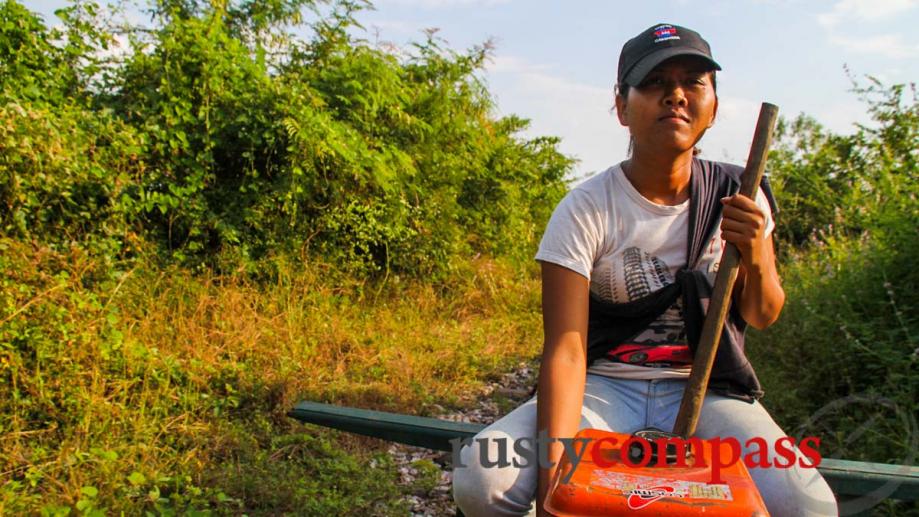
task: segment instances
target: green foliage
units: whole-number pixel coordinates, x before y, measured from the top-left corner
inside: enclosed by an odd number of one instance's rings
[[[476,75],[487,57],[487,45],[462,54],[445,49],[431,35],[409,55],[399,58],[352,36],[361,3],[338,2],[325,15],[311,2],[300,0],[240,4],[162,1],[150,7],[157,25],[152,31],[130,26],[119,30],[131,40],[132,50],[121,58],[106,53],[114,31],[98,20],[96,5],[82,2],[59,13],[67,21],[64,33],[48,33],[39,19],[15,2],[5,2],[1,51],[6,99],[1,199],[9,208],[3,221],[6,234],[52,242],[103,236],[118,253],[128,235],[151,241],[162,254],[191,264],[254,263],[260,256],[305,248],[362,275],[393,272],[412,275],[434,275],[448,273],[456,261],[475,253],[529,258],[541,228],[564,189],[563,177],[572,162],[556,152],[557,139],[523,140],[516,136],[527,122],[517,118],[493,119],[493,102]],[[302,11],[313,13],[313,40],[299,41],[285,32],[288,27],[307,24]]]
[[[64,26],[54,30],[15,0],[0,0],[0,442],[0,513],[58,515],[202,515],[217,514],[402,515],[406,510],[392,461],[360,451],[342,449],[343,439],[323,431],[302,434],[302,427],[283,416],[298,385],[326,378],[322,394],[361,394],[373,402],[400,400],[339,381],[331,352],[312,367],[297,362],[325,347],[329,334],[311,318],[329,319],[341,311],[365,312],[346,299],[307,310],[299,306],[279,319],[300,326],[282,331],[297,336],[282,359],[275,336],[255,349],[247,336],[244,350],[228,351],[212,343],[235,318],[219,319],[205,336],[197,309],[187,325],[160,315],[198,305],[208,295],[196,281],[178,279],[163,293],[156,291],[171,262],[226,271],[286,275],[280,263],[336,263],[328,278],[354,285],[363,300],[366,277],[381,276],[379,288],[420,277],[447,285],[450,271],[461,267],[466,280],[455,288],[460,297],[484,277],[495,295],[492,256],[507,264],[531,258],[539,232],[564,190],[563,176],[572,162],[557,152],[555,138],[520,139],[526,120],[494,117],[491,97],[478,77],[488,52],[486,46],[457,54],[430,36],[401,58],[356,38],[362,2],[293,0],[222,2],[160,0],[149,6],[153,27],[112,27],[104,10],[84,0],[58,12]],[[468,366],[439,375],[453,383],[507,363],[511,344],[503,350],[450,346],[463,354],[417,354],[441,370],[458,363]],[[432,389],[455,394],[456,384],[414,381],[398,395],[432,400]],[[377,382],[395,369],[358,367],[352,377]],[[476,300],[449,300],[443,311],[482,309]],[[500,276],[518,282],[529,273],[502,266]],[[516,293],[499,311],[533,300]],[[115,35],[128,37],[128,52],[115,52]],[[307,29],[307,42],[290,35],[291,28]],[[252,340],[272,332],[259,321]],[[433,483],[434,470],[425,465],[424,487]],[[395,331],[401,348],[411,328]],[[443,303],[425,290],[421,302]],[[477,332],[474,343],[496,344]],[[301,301],[304,291],[290,292],[284,296]],[[493,322],[507,333],[507,320]],[[395,353],[388,360],[405,365]]]
[[[359,40],[361,1],[286,0],[222,2],[159,0],[149,6],[153,27],[112,28],[96,3],[80,1],[59,12],[65,24],[54,30],[18,2],[0,2],[0,441],[0,513],[58,515],[147,514],[404,514],[391,462],[341,451],[342,438],[326,432],[305,433],[282,415],[304,384],[323,396],[384,406],[402,400],[453,403],[470,381],[510,363],[512,353],[538,342],[538,287],[528,263],[546,221],[563,192],[571,160],[559,154],[555,137],[521,138],[528,121],[513,116],[498,118],[480,73],[490,45],[455,53],[431,35],[401,55]],[[769,393],[769,407],[786,429],[823,436],[832,456],[904,463],[915,452],[919,310],[917,174],[919,111],[914,87],[873,82],[857,88],[874,120],[851,136],[834,135],[806,116],[781,123],[770,165],[781,208],[777,233],[788,300],[783,317],[768,333],[751,336],[749,350]],[[209,288],[171,261],[209,279],[207,266],[229,274],[214,283],[245,281],[267,270],[279,283],[229,288],[230,318],[208,305]],[[396,311],[384,303],[370,311],[360,303],[401,290],[414,276],[426,282]],[[322,275],[329,284],[294,283],[284,264],[310,264],[298,274]],[[227,339],[251,304],[260,304],[251,328]],[[419,463],[419,492],[434,486],[436,469]],[[116,34],[132,42],[126,54],[112,53]],[[430,283],[452,287],[454,296],[436,294]],[[292,36],[293,28],[307,29],[308,40]],[[307,293],[322,301],[298,305]]]
[[[785,258],[782,272],[788,301],[779,323],[763,335],[753,335],[749,349],[767,388],[767,405],[788,430],[824,436],[824,453],[836,457],[905,464],[914,463],[919,439],[915,405],[919,397],[919,272],[914,265],[919,248],[919,188],[916,151],[919,147],[919,102],[913,85],[885,87],[871,79],[868,86],[854,89],[866,102],[874,122],[847,136],[832,135],[806,116],[783,126],[777,149],[770,157],[781,211],[778,220],[778,234]]]
[[[781,118],[776,129],[774,146],[770,154],[769,165],[772,174],[771,178],[777,198],[781,199],[782,224],[777,227],[777,238],[781,243],[799,247],[840,225],[846,219],[842,211],[847,207],[839,200],[853,194],[861,167],[850,139],[828,133],[817,121],[805,115],[801,115],[791,122]]]
[[[503,316],[468,335],[463,318],[477,319],[483,303],[475,284],[485,278],[499,312],[525,305],[529,322],[535,295],[496,288],[496,277],[531,286],[530,272],[493,267],[531,258],[540,231],[564,189],[563,177],[572,162],[557,151],[555,138],[521,139],[526,120],[493,116],[493,102],[479,76],[488,52],[487,45],[458,54],[431,36],[400,56],[361,41],[355,15],[368,4],[357,1],[284,0],[225,2],[159,0],[149,6],[153,26],[114,27],[94,2],[79,1],[57,13],[65,23],[55,30],[15,0],[0,0],[0,443],[0,513],[58,515],[354,514],[397,515],[406,512],[391,461],[340,448],[345,439],[322,432],[306,433],[283,415],[306,381],[321,383],[324,396],[358,396],[377,403],[455,393],[477,376],[506,364],[510,353],[533,339],[496,344],[492,335],[521,333]],[[416,381],[388,392],[377,388],[396,368],[355,366],[350,377],[368,381],[364,388],[339,375],[331,345],[349,351],[352,337],[322,327],[342,312],[365,314],[348,299],[317,296],[323,303],[297,307],[278,320],[297,328],[268,330],[262,323],[232,351],[212,342],[237,320],[243,303],[205,332],[196,308],[184,320],[161,316],[206,301],[208,290],[169,263],[192,267],[205,278],[215,270],[240,272],[244,280],[267,271],[280,282],[286,271],[279,263],[336,264],[327,278],[354,286],[361,300],[369,276],[376,297],[417,277],[452,286],[459,298],[446,303],[425,289],[417,297],[458,318],[443,331],[453,339],[447,354],[418,353],[407,361],[399,355],[408,335],[422,332],[434,316],[411,310],[412,328],[396,329],[383,364],[416,365]],[[280,333],[296,337],[281,357]],[[368,316],[367,326],[385,320],[385,308]],[[283,294],[298,301],[314,284]],[[115,52],[116,36],[131,43],[126,52]],[[352,363],[373,360],[355,347]],[[179,278],[159,293],[160,281],[174,274]],[[433,483],[434,470],[425,465],[424,487]],[[293,28],[306,29],[307,41],[291,36]],[[248,300],[259,292],[245,287],[237,291]],[[312,353],[314,364],[298,364]]]
[[[847,137],[830,133],[806,115],[780,125],[777,142],[769,159],[781,211],[777,221],[777,232],[787,304],[778,323],[766,333],[752,335],[747,348],[767,391],[766,405],[785,430],[799,437],[813,435],[822,437],[821,453],[826,457],[914,465],[919,444],[916,402],[919,398],[919,274],[914,261],[919,251],[919,154],[919,103],[914,84],[886,86],[869,77],[867,86],[854,85],[874,120]],[[889,502],[873,510],[878,515],[907,515],[919,510],[918,505]]]
[[[76,242],[108,252],[120,252],[131,235],[131,228],[124,216],[120,198],[142,168],[137,161],[144,149],[143,138],[115,117],[110,110],[91,108],[87,89],[92,77],[100,71],[100,60],[93,53],[105,50],[110,36],[95,29],[89,21],[97,12],[92,3],[79,4],[58,12],[65,24],[61,29],[47,30],[39,18],[14,1],[3,1],[0,8],[0,166],[0,234],[61,244]]]
[[[426,495],[433,491],[439,484],[442,474],[441,468],[429,459],[423,459],[412,462],[411,469],[415,477],[413,484],[414,490],[417,494]]]
[[[0,6],[0,62],[0,83],[4,92],[17,91],[29,98],[40,98],[46,85],[55,83],[55,72],[60,71],[60,51],[49,42],[49,34],[41,19],[17,2],[5,1]]]
[[[114,36],[98,27],[99,8],[94,2],[77,1],[70,7],[58,10],[56,14],[63,20],[63,26],[49,30],[39,17],[14,0],[4,0],[0,5],[0,90],[4,98],[12,96],[35,102],[46,102],[56,106],[64,104],[85,102],[89,101],[88,89],[97,75],[103,72],[106,66],[105,51],[109,50]]]
[[[792,121],[780,120],[769,162],[776,194],[780,201],[782,224],[777,227],[777,235],[782,244],[798,249],[808,243],[839,236],[854,237],[864,232],[884,231],[888,228],[899,228],[915,221],[915,187],[917,176],[916,140],[919,133],[919,112],[914,85],[895,85],[888,88],[871,78],[868,86],[855,85],[854,91],[862,97],[874,122],[867,126],[860,126],[855,134],[846,136],[831,134],[812,118],[802,115]]]
[[[429,490],[437,474],[431,464],[420,464],[417,486],[399,488],[396,467],[378,452],[386,447],[296,422],[285,414],[296,401],[304,398],[396,411],[424,411],[424,404],[455,405],[481,382],[518,363],[521,356],[534,356],[538,345],[539,287],[532,264],[528,271],[483,257],[466,265],[449,292],[441,293],[426,280],[391,278],[384,284],[342,275],[327,265],[286,258],[277,265],[277,282],[253,282],[249,274],[218,275],[136,261],[111,262],[76,245],[63,251],[2,237],[0,251],[0,513],[62,515],[101,510],[110,515],[260,514],[405,515],[404,491]]]
[[[144,139],[110,113],[91,111],[75,105],[54,106],[8,98],[0,110],[0,230],[4,235],[61,243],[65,246],[72,242],[95,247],[105,251],[118,252],[130,247],[132,226],[126,217],[124,200],[134,180],[144,167],[137,161],[144,148]]]
[[[157,295],[157,281],[164,275],[136,269],[124,272],[75,246],[64,254],[6,239],[0,240],[0,468],[0,514],[92,515],[117,514],[141,515],[232,514],[347,514],[357,509],[371,515],[397,515],[405,513],[394,465],[375,454],[377,467],[367,470],[368,455],[342,449],[340,439],[330,432],[304,432],[301,425],[283,416],[291,400],[276,393],[283,388],[264,379],[279,372],[255,363],[269,348],[244,356],[209,351],[199,358],[182,353],[187,347],[175,328],[165,329],[158,338],[139,336],[131,330],[143,321],[143,315],[169,309],[168,304],[199,304],[202,289],[192,281],[170,283],[165,303],[149,303]]]

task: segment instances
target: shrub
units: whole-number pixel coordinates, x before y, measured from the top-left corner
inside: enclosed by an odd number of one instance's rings
[[[800,118],[785,129],[770,159],[780,207],[778,238],[784,252],[782,271],[788,301],[780,321],[766,333],[753,336],[749,350],[767,388],[767,404],[788,431],[824,435],[824,451],[836,457],[906,464],[913,462],[919,438],[914,406],[919,397],[919,376],[915,375],[919,356],[919,272],[914,266],[919,247],[919,214],[916,151],[919,146],[919,102],[912,84],[886,87],[871,79],[868,86],[856,86],[872,114],[873,124],[861,127],[851,136],[832,135],[810,119]]]

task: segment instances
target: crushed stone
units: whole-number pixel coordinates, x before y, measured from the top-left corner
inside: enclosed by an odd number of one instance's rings
[[[407,488],[416,487],[416,492],[410,492],[405,496],[410,506],[410,516],[415,517],[456,516],[456,508],[452,498],[452,474],[451,453],[393,443],[387,451],[398,466],[400,476],[400,485]],[[459,411],[448,411],[436,404],[429,407],[432,417],[458,422],[478,423],[488,425],[498,419],[530,398],[530,393],[536,381],[537,369],[535,360],[531,362],[521,362],[512,372],[505,374],[497,381],[486,384],[476,396],[475,403],[467,409]],[[432,463],[439,472],[439,478],[432,490],[418,489],[415,484],[422,485],[426,483],[415,483],[421,478],[433,478]],[[419,468],[422,465],[427,465],[426,472]]]

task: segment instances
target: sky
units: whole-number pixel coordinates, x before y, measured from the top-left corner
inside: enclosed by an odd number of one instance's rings
[[[851,133],[855,123],[868,123],[865,106],[851,90],[853,78],[864,83],[868,74],[887,84],[919,81],[919,40],[914,29],[919,25],[919,0],[661,0],[637,2],[587,0],[375,0],[373,10],[359,13],[357,19],[367,30],[366,38],[401,46],[424,39],[423,30],[435,28],[451,48],[462,51],[491,39],[496,45],[483,75],[497,104],[497,115],[514,114],[532,120],[526,136],[553,135],[561,138],[560,150],[578,159],[573,176],[582,177],[601,171],[626,158],[628,135],[611,110],[619,51],[626,41],[652,25],[669,22],[696,30],[711,44],[713,58],[724,68],[718,75],[719,111],[717,121],[700,143],[705,158],[743,163],[746,159],[760,104],[765,101],[779,106],[781,116],[792,117],[805,112],[836,133]],[[44,16],[49,26],[57,23],[52,11],[68,3],[60,0],[27,0],[23,4]]]

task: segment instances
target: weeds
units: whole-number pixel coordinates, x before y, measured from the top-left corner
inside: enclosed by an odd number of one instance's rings
[[[360,510],[382,516],[402,513],[394,466],[372,448],[343,448],[339,434],[293,422],[284,415],[297,400],[304,399],[414,413],[435,402],[448,406],[462,405],[484,379],[510,368],[520,357],[538,354],[538,281],[496,261],[481,259],[468,263],[466,280],[441,291],[418,280],[391,282],[385,290],[367,289],[362,282],[323,278],[320,264],[279,264],[276,282],[256,284],[241,275],[193,274],[179,267],[158,270],[140,265],[118,272],[75,249],[64,253],[2,239],[2,324],[0,328],[0,472],[2,513],[79,511],[135,514],[176,512],[345,514]],[[365,468],[372,457],[377,468]]]

